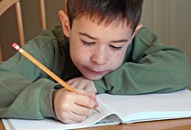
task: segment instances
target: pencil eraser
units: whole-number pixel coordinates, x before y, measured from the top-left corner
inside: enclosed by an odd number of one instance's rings
[[[17,50],[21,49],[20,48],[18,44],[17,43],[13,43],[12,46],[13,47]]]

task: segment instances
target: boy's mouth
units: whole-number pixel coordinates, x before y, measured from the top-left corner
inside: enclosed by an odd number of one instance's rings
[[[86,70],[90,73],[96,75],[104,75],[108,73],[108,71],[99,71],[91,69],[86,67]]]

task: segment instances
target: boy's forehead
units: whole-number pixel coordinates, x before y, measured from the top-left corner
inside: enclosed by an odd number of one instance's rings
[[[124,35],[126,36],[132,33],[133,30],[132,29],[130,25],[127,26],[127,25],[121,22],[122,23],[119,23],[115,21],[111,22],[113,23],[108,24],[108,25],[102,22],[103,23],[97,23],[100,21],[97,19],[93,19],[95,20],[89,19],[87,17],[83,16],[79,18],[74,20],[73,25],[74,28],[73,29],[77,31],[82,31],[84,33],[88,33],[92,34],[92,36],[97,33],[102,33],[106,31],[107,33],[104,35],[110,35],[110,33],[109,34],[108,31],[109,29],[109,32],[116,32],[118,34],[122,36]],[[91,31],[94,30],[93,32]]]
[[[105,27],[109,26],[113,26],[114,28],[116,27],[123,26],[124,28],[129,27],[131,28],[131,22],[130,24],[127,20],[126,22],[126,18],[125,20],[120,20],[122,19],[117,18],[114,20],[110,22],[107,21],[107,19],[103,20],[101,20],[101,17],[97,15],[91,16],[88,14],[83,14],[79,16],[74,19],[75,21],[79,21],[79,20],[83,22],[83,21],[86,22],[88,21],[89,22],[97,24],[98,26],[100,25],[104,25]]]

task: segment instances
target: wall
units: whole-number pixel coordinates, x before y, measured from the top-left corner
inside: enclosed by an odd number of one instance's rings
[[[143,8],[143,14],[141,22],[146,26],[155,32],[161,39],[162,43],[177,46],[181,48],[187,55],[191,63],[191,40],[190,36],[191,32],[191,23],[190,25],[191,17],[191,10],[190,6],[191,4],[191,0],[145,0]],[[0,43],[3,44],[3,52],[7,55],[3,58],[6,59],[15,53],[15,49],[12,49],[11,45],[14,41],[18,42],[17,35],[17,30],[15,21],[14,10],[14,6],[10,11],[6,12],[6,14],[0,17]],[[26,40],[28,40],[39,34],[41,32],[40,28],[38,10],[38,0],[22,0],[24,21],[27,24],[23,25],[26,27],[25,33],[26,31]],[[55,24],[59,24],[59,21],[57,13],[59,9],[63,9],[63,0],[45,0],[47,9],[47,20],[48,28]]]
[[[191,0],[144,0],[144,5],[142,21],[143,24],[148,27],[156,33],[160,38],[162,42],[162,43],[176,46],[182,49],[187,55],[191,64],[191,22],[190,24],[191,18],[191,10],[190,6],[191,4]]]

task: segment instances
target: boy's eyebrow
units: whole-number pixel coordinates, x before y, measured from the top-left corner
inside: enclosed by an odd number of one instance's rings
[[[88,34],[79,32],[79,34],[87,37],[91,39],[96,40],[98,38],[93,37]]]
[[[95,40],[99,39],[92,36],[88,35],[90,34],[82,33],[80,32],[79,34],[87,37],[94,40]],[[111,41],[111,43],[115,43],[126,42],[129,40],[127,39],[119,39],[121,40],[117,40]]]
[[[119,40],[112,41],[110,42],[114,43],[127,42],[129,40],[127,39],[123,39]]]

